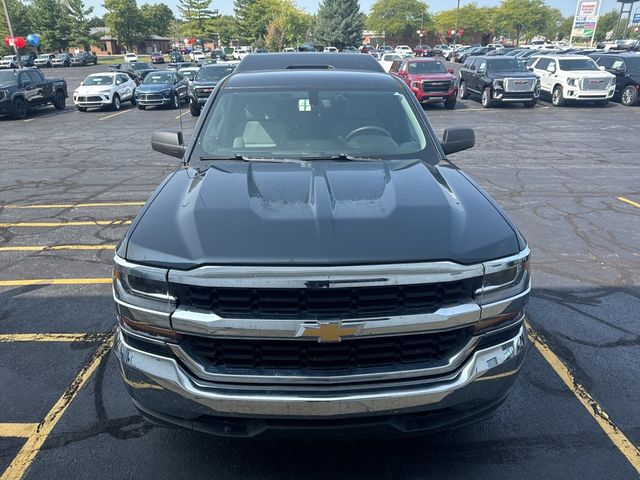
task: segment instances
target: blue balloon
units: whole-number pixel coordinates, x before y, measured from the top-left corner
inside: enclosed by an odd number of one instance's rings
[[[40,43],[40,36],[36,34],[29,34],[26,39],[29,45],[34,46],[34,47],[39,45]]]

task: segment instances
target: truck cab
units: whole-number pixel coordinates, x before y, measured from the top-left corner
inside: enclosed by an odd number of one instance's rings
[[[390,73],[399,77],[405,82],[414,94],[419,102],[424,103],[443,102],[446,109],[451,109],[455,108],[458,91],[457,79],[453,74],[453,69],[448,69],[440,60],[433,58],[412,58],[394,61],[390,68]]]

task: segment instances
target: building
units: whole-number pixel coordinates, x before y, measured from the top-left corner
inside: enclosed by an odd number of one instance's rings
[[[109,27],[96,27],[91,29],[91,34],[96,36],[98,40],[92,45],[90,50],[97,55],[116,55],[124,53],[127,49],[119,44],[117,38],[111,36]],[[148,54],[155,51],[159,51],[166,52],[171,50],[172,39],[156,35],[150,35],[141,43],[131,48],[130,51],[142,54]]]

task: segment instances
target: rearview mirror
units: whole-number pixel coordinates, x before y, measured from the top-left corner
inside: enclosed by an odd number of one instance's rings
[[[183,157],[187,147],[183,143],[183,137],[182,132],[153,132],[151,141],[152,149],[161,153],[179,158]]]
[[[474,130],[470,128],[456,127],[444,129],[442,141],[440,143],[445,155],[447,155],[471,148],[475,145],[475,137]]]

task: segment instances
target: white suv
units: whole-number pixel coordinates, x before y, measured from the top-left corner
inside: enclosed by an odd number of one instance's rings
[[[395,49],[395,53],[401,55],[412,54],[413,50],[407,45],[397,45]]]
[[[564,106],[567,101],[591,101],[600,106],[606,105],[615,93],[616,80],[613,74],[601,70],[591,58],[581,55],[543,55],[536,58],[529,66],[540,79],[541,92],[551,95],[553,106]]]

